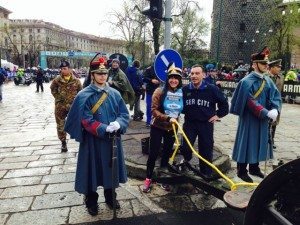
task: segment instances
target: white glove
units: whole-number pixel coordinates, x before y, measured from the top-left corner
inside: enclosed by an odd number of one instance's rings
[[[278,111],[275,109],[273,109],[269,111],[267,115],[267,117],[271,118],[273,120],[271,121],[276,121],[278,115]]]
[[[116,131],[120,129],[120,124],[116,121],[112,122],[110,122],[109,126],[113,126],[111,127],[115,130],[113,131]]]
[[[106,132],[111,133],[115,132],[114,131],[114,128],[110,125],[108,125],[106,129]]]

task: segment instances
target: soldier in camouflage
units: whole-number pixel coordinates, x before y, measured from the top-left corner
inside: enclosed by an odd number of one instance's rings
[[[61,150],[63,152],[68,152],[66,141],[66,133],[64,129],[65,120],[74,99],[78,92],[82,89],[82,85],[79,79],[73,76],[70,70],[70,64],[66,61],[62,61],[60,67],[61,71],[59,76],[54,79],[50,87],[51,88],[51,92],[55,99],[55,116],[57,127],[57,131],[58,137],[62,143]]]

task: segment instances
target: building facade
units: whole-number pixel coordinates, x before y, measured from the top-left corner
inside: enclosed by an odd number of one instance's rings
[[[1,34],[0,45],[2,58],[12,62],[23,67],[28,67],[37,66],[39,63],[39,55],[41,51],[56,51],[101,52],[107,55],[115,53],[120,53],[126,55],[125,42],[121,40],[110,39],[108,38],[103,38],[66,29],[63,28],[58,25],[40,20],[19,19],[11,20],[8,17],[11,12],[0,6],[0,30]],[[81,59],[71,59],[71,63],[75,67],[87,66],[90,59],[83,58]],[[48,57],[47,62],[49,68],[56,68],[62,58],[53,57]]]
[[[268,45],[267,40],[274,34],[273,28],[268,25],[268,16],[266,12],[272,7],[276,5],[284,11],[286,6],[291,2],[289,1],[271,0],[214,0],[213,6],[212,19],[211,39],[210,54],[211,58],[221,64],[235,65],[237,62],[250,63],[250,57],[252,53],[260,51],[264,46]],[[287,70],[291,66],[298,68],[300,67],[300,48],[298,44],[291,46],[290,56],[283,56]],[[299,43],[300,35],[300,29],[299,27],[294,30],[294,35]],[[299,2],[300,6],[300,1],[290,1],[292,2]]]
[[[211,57],[219,63],[233,65],[239,61],[243,61],[245,63],[250,63],[250,57],[252,53],[260,50],[264,44],[265,38],[271,32],[270,28],[265,26],[265,16],[264,12],[269,8],[270,1],[254,0],[214,0],[213,7],[212,18],[211,41],[210,52],[211,50]]]

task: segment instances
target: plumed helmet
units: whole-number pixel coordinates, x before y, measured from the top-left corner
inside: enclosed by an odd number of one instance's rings
[[[178,77],[182,78],[182,70],[179,68],[174,66],[176,65],[172,62],[168,67],[167,74],[168,72],[168,77],[172,76],[176,75],[174,76],[180,76]]]
[[[255,63],[269,63],[269,61],[268,56],[270,55],[270,51],[268,47],[266,45],[261,52],[252,54],[251,57],[252,62]]]

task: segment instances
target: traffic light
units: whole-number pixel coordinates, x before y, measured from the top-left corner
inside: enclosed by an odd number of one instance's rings
[[[151,19],[162,19],[163,8],[162,5],[162,0],[150,0],[150,8],[143,10],[142,13],[143,14]]]

